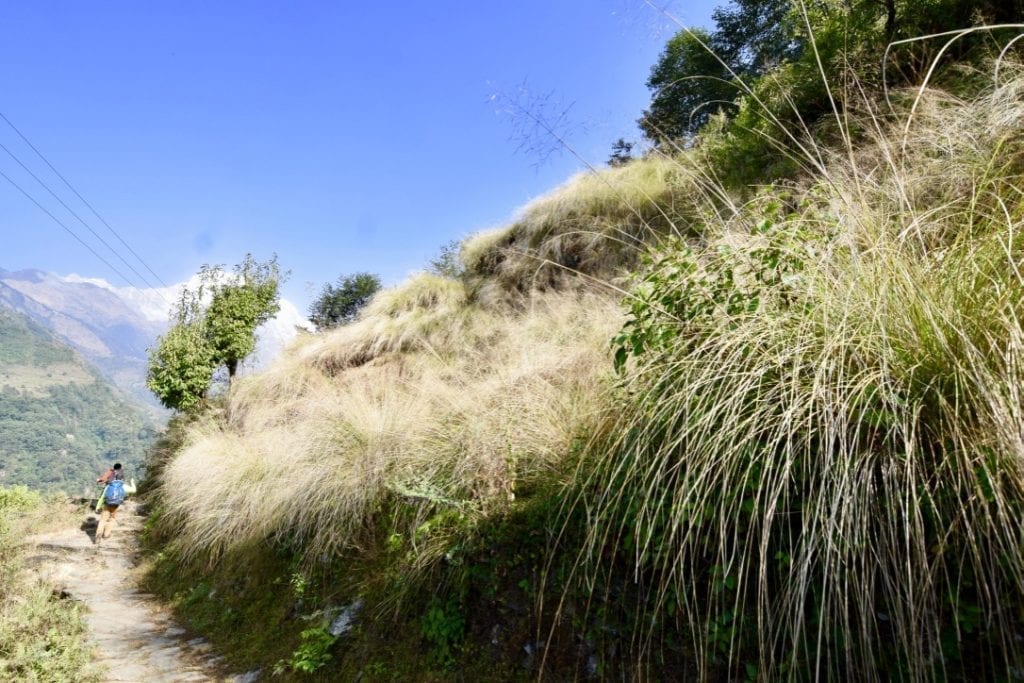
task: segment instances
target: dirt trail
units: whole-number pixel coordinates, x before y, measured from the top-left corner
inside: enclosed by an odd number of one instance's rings
[[[133,570],[138,560],[138,536],[143,520],[136,505],[129,500],[118,513],[118,524],[109,538],[94,546],[92,539],[98,516],[90,513],[81,525],[33,537],[32,559],[42,575],[52,581],[56,591],[83,602],[88,608],[87,620],[98,663],[106,669],[105,681],[157,683],[187,681],[254,681],[258,675],[231,676],[218,672],[219,660],[209,652],[209,645],[200,639],[186,640],[185,633],[153,597],[136,590]]]

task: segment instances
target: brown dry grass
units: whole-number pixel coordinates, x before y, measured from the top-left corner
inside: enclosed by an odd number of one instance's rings
[[[620,321],[616,304],[605,295],[574,293],[537,295],[520,312],[491,313],[467,303],[458,282],[423,275],[377,297],[358,322],[325,335],[307,338],[266,373],[242,380],[231,393],[223,419],[201,422],[192,428],[185,446],[165,468],[161,481],[168,514],[181,525],[180,546],[187,554],[206,555],[271,536],[303,537],[311,553],[333,552],[358,541],[360,530],[384,499],[395,495],[427,512],[449,507],[471,516],[485,514],[514,500],[517,483],[549,473],[570,450],[570,441],[585,428],[602,401],[601,385],[607,374],[607,341]]]

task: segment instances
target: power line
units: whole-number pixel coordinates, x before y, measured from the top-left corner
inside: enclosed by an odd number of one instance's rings
[[[97,211],[48,160],[6,116],[0,111],[0,116],[7,124],[39,157],[50,169],[89,209],[100,221],[145,268],[164,288],[170,287],[154,271],[110,225]]]
[[[103,263],[126,282],[130,286],[134,286],[129,279],[125,276],[72,230],[69,228],[5,173],[0,170],[0,176],[6,180],[34,204],[42,211],[86,248]]]
[[[0,143],[0,149],[3,149],[8,155],[73,216],[95,237],[109,250],[149,288],[155,289],[151,283],[141,274],[116,250],[70,207],[42,180],[30,169],[6,146]]]

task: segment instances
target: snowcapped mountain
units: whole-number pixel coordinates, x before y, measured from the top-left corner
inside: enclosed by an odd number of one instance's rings
[[[45,326],[85,357],[117,386],[151,406],[156,403],[145,385],[148,350],[169,326],[170,311],[186,286],[196,287],[198,280],[158,289],[145,289],[115,286],[105,280],[77,275],[60,276],[36,270],[11,272],[0,269],[0,304],[21,312]],[[251,372],[266,366],[301,330],[313,328],[292,302],[281,299],[279,314],[257,330],[257,348],[240,370]]]
[[[102,288],[114,293],[147,320],[159,325],[161,333],[167,328],[172,307],[180,298],[185,288],[196,290],[200,284],[199,276],[193,276],[189,281],[164,288],[143,289],[132,287],[116,287],[104,279],[82,277],[75,273],[61,279],[71,284],[86,283]],[[300,330],[312,331],[314,327],[290,300],[280,299],[278,313],[257,330],[257,348],[240,368],[241,373],[257,371],[264,368],[296,337]],[[230,278],[231,274],[226,274],[224,278]]]

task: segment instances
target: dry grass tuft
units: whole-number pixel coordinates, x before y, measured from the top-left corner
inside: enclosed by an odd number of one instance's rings
[[[356,322],[341,328],[329,335],[331,343],[311,345],[300,351],[300,355],[321,370],[329,374],[366,363],[387,354],[444,349],[457,341],[477,311],[468,305],[465,287],[461,281],[425,273],[412,278],[401,286],[380,292],[370,303]]]
[[[418,526],[431,515],[451,509],[469,519],[503,507],[515,498],[517,484],[550,473],[570,450],[571,440],[592,420],[601,402],[603,377],[607,374],[607,340],[620,321],[617,306],[607,298],[591,294],[551,294],[533,298],[522,312],[496,315],[467,304],[460,283],[423,275],[376,298],[358,322],[304,342],[264,374],[240,381],[228,400],[225,419],[194,427],[184,448],[164,470],[161,483],[168,513],[180,527],[179,546],[187,555],[215,557],[235,547],[268,538],[299,538],[312,557],[357,544],[364,528],[386,499],[400,499],[419,512],[398,532],[414,539]],[[417,563],[429,563],[437,544],[422,543]]]
[[[594,470],[582,478],[578,503],[591,523],[579,567],[589,586],[633,581],[642,595],[634,653],[653,657],[660,628],[678,628],[688,635],[703,678],[724,668],[734,677],[755,669],[759,678],[886,679],[1012,678],[1020,669],[1021,600],[1024,590],[1024,326],[1024,251],[1019,168],[1024,141],[1015,118],[1024,106],[1020,80],[968,104],[937,96],[919,105],[907,139],[902,120],[890,127],[875,119],[872,144],[833,158],[826,171],[785,202],[759,197],[726,222],[709,227],[709,249],[666,243],[640,285],[622,350],[631,357],[623,401],[592,446]]]
[[[654,154],[623,166],[579,174],[560,188],[533,201],[521,210],[521,215],[512,225],[472,237],[463,244],[462,258],[470,275],[484,279],[479,285],[487,289],[484,299],[494,300],[531,291],[578,286],[587,281],[579,278],[580,274],[606,280],[621,276],[625,270],[635,266],[646,245],[666,234],[689,234],[698,229],[703,205],[695,202],[704,196],[695,191],[700,175],[686,159]]]

